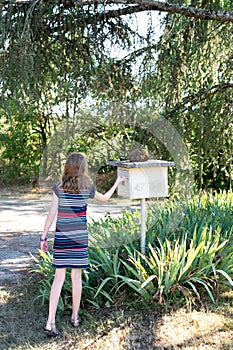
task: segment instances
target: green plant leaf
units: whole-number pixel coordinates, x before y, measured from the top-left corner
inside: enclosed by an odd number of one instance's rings
[[[150,276],[146,279],[147,280],[143,282],[141,286],[141,289],[145,288],[152,280],[157,279],[157,276],[156,275],[152,275]]]
[[[233,286],[233,280],[232,279],[225,271],[217,269],[216,272],[220,273],[221,274],[227,279],[231,286]]]

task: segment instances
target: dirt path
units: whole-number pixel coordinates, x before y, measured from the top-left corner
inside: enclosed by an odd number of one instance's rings
[[[13,280],[15,281],[21,277],[21,273],[27,269],[32,261],[30,253],[35,254],[39,246],[39,237],[43,227],[50,201],[50,197],[41,199],[42,198],[12,198],[0,197],[0,282],[0,286],[3,286]],[[90,222],[104,216],[109,213],[113,216],[119,215],[121,211],[128,207],[130,203],[126,200],[113,199],[107,204],[102,205],[94,201],[90,201],[88,211],[88,222]],[[54,224],[51,229],[51,232],[54,228]],[[51,233],[49,237],[53,237]]]

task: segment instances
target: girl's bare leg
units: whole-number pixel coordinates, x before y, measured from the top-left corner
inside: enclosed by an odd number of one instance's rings
[[[62,287],[65,279],[66,273],[66,268],[58,268],[60,269],[56,269],[55,274],[54,280],[51,288],[50,297],[49,308],[49,312],[46,329],[49,329],[54,328],[50,325],[55,325],[55,318],[59,299],[61,292]]]
[[[80,305],[82,290],[82,269],[75,269],[73,268],[71,272],[72,288],[72,315],[71,319],[74,320],[75,320],[78,318],[78,314]]]

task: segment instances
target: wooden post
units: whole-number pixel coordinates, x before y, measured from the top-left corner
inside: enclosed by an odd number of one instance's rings
[[[141,198],[141,253],[144,254],[145,254],[146,238],[146,201],[144,197],[142,200]]]

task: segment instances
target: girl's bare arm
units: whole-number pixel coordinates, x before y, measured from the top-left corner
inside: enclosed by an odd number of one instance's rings
[[[113,186],[104,194],[102,194],[97,191],[95,191],[95,194],[94,199],[95,199],[101,202],[107,202],[113,194],[117,187],[120,183],[127,180],[127,178],[125,177],[119,176],[116,180]]]
[[[49,211],[47,215],[42,236],[41,237],[41,250],[45,252],[49,251],[48,250],[48,245],[46,239],[47,234],[52,224],[57,213],[58,205],[58,197],[53,193],[52,201],[50,207]]]

